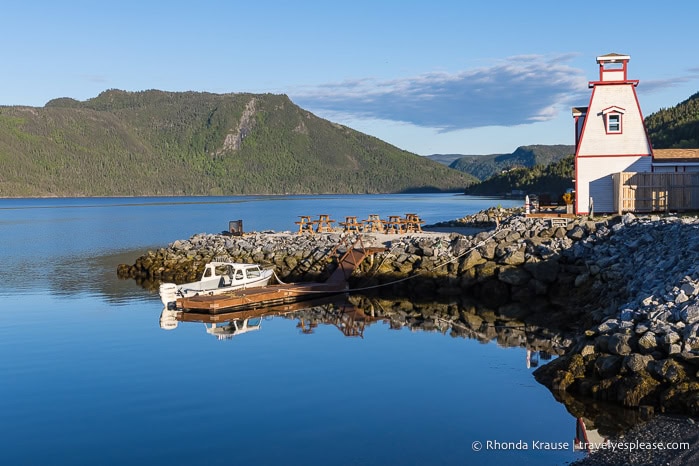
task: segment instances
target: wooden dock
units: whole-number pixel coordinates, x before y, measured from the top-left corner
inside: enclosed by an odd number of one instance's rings
[[[542,218],[546,219],[555,218],[567,218],[572,219],[576,218],[576,214],[572,214],[553,212],[540,212],[538,213],[533,213],[525,214],[525,218]]]
[[[353,246],[348,249],[338,261],[338,267],[326,281],[321,283],[315,282],[271,285],[263,287],[240,290],[217,295],[202,295],[177,299],[177,309],[187,311],[204,312],[213,314],[240,309],[252,309],[274,305],[311,299],[345,292],[349,290],[347,281],[354,270],[367,256],[379,252],[385,251],[385,248],[364,248],[359,239]],[[358,244],[362,247],[354,248]]]

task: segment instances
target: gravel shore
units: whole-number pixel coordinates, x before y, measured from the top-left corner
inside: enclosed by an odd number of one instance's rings
[[[610,448],[614,445],[619,446],[615,450],[609,449],[596,451],[583,459],[575,462],[570,466],[635,465],[659,465],[674,466],[699,464],[699,425],[692,418],[660,415],[647,422],[639,424],[620,436],[610,440]],[[684,441],[689,445],[678,445]]]

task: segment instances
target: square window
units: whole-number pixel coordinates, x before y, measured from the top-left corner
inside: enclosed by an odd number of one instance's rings
[[[611,113],[607,115],[607,133],[621,133],[621,114],[615,113]]]

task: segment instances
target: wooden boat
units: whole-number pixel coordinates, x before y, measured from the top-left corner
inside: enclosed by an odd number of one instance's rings
[[[162,302],[166,308],[173,308],[178,298],[198,296],[209,296],[221,294],[236,290],[253,288],[265,286],[269,283],[274,273],[272,269],[262,269],[259,265],[218,261],[207,263],[199,281],[177,285],[173,283],[165,283],[160,286],[159,291]]]

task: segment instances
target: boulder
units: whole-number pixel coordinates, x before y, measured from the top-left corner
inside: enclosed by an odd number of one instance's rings
[[[566,234],[567,237],[575,241],[578,241],[585,237],[585,232],[583,228],[581,226],[577,225],[576,225],[569,231]]]
[[[655,359],[650,355],[642,355],[636,353],[625,356],[623,362],[623,367],[625,367],[632,372],[638,372],[647,370],[649,364]]]
[[[525,269],[536,279],[544,283],[551,283],[555,282],[558,276],[560,269],[558,261],[553,259],[548,260],[544,260],[537,262],[529,262],[524,265]]]
[[[498,266],[495,262],[491,261],[487,261],[484,263],[476,266],[477,275],[479,280],[483,280],[492,278],[496,275],[498,270]]]
[[[525,251],[523,247],[517,250],[507,253],[503,259],[502,258],[502,263],[509,265],[520,265],[525,263]]]
[[[608,349],[610,353],[618,355],[628,355],[632,352],[631,335],[617,333],[611,336],[608,341]]]
[[[478,251],[479,250],[472,250],[463,257],[459,265],[459,273],[472,268],[478,265],[485,263],[486,261]]]
[[[653,331],[648,331],[640,337],[637,343],[639,350],[642,354],[650,354],[657,350],[658,344],[656,335]]]
[[[699,283],[686,283],[681,286],[680,290],[687,296],[695,296],[699,294]]]
[[[594,364],[595,370],[599,376],[603,379],[607,379],[613,377],[618,374],[623,360],[624,359],[617,355],[607,355],[598,357]]]
[[[699,321],[699,304],[692,304],[685,309],[681,311],[681,320],[686,324],[693,324]]]
[[[497,245],[497,243],[493,241],[488,241],[477,249],[481,256],[486,259],[491,260],[495,258],[495,252]]]
[[[683,366],[673,359],[665,359],[663,360],[653,361],[648,365],[649,373],[660,380],[663,380],[672,383],[677,383],[685,379],[686,379],[686,372]]]
[[[516,286],[521,286],[527,284],[531,278],[531,275],[524,269],[520,267],[512,267],[501,267],[498,277],[499,280],[508,284]]]

